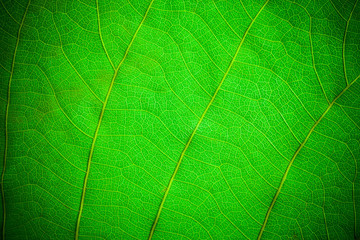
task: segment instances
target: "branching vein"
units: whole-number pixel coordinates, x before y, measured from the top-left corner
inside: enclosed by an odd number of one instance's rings
[[[110,84],[100,115],[93,139],[89,155],[86,173],[85,175],[83,189],[80,202],[78,218],[77,218],[75,234],[75,239],[77,240],[79,236],[79,231],[81,218],[83,210],[85,196],[88,182],[88,179],[90,171],[91,163],[98,134],[102,121],[107,104],[114,84],[116,78],[119,72],[119,70],[125,60],[134,41],[139,31],[149,12],[152,4],[153,4],[154,0],[152,0],[150,3],[144,16],[133,36],[128,46],[122,59],[118,65],[115,71]]]
[[[11,85],[13,77],[17,50],[19,44],[21,32],[31,1],[32,0],[29,0],[28,4],[27,5],[22,19],[20,25],[18,32],[17,37],[14,53],[12,61],[11,70],[8,86],[8,90],[7,101],[5,117],[5,146],[4,155],[3,168],[1,176],[1,190],[3,209],[3,214],[2,233],[2,239],[5,240],[6,214],[5,196],[4,189],[4,175],[5,175],[8,146],[8,123],[9,109],[11,97]]]
[[[261,8],[255,17],[251,22],[244,34],[231,61],[217,88],[214,94],[201,116],[199,121],[195,127],[188,141],[181,154],[177,164],[173,173],[169,181],[168,186],[164,194],[163,198],[161,202],[156,216],[149,235],[149,240],[152,239],[165,202],[172,185],[174,181],[176,175],[180,167],[182,161],[188,148],[192,141],[195,135],[197,130],[201,124],[207,112],[214,101],[217,95],[220,90],[223,83],[231,69],[242,46],[250,29],[259,15],[265,7],[270,0],[267,0]],[[246,238],[246,236],[241,232]]]

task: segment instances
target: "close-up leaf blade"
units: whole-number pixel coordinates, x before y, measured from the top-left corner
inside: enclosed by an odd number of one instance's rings
[[[360,5],[357,1],[313,0],[301,1],[268,0],[254,1],[164,1],[160,0],[142,1],[41,1],[1,1],[1,56],[1,151],[2,239],[359,239],[359,223],[360,89]]]

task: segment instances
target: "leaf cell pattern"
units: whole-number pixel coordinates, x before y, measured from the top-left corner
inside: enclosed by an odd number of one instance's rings
[[[210,0],[201,1],[137,0],[52,1],[36,0],[1,0],[0,43],[0,86],[1,150],[2,239],[300,239],[360,239],[360,184],[358,171],[360,147],[360,5],[357,0],[242,0],[238,1]]]

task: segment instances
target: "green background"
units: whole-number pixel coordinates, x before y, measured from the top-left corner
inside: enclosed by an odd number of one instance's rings
[[[0,0],[0,86],[1,150],[2,238],[8,239],[258,239],[360,239],[360,79],[360,2],[349,0],[262,0],[200,1],[140,0],[10,1]]]

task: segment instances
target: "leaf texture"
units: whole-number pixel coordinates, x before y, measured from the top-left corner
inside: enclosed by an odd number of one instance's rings
[[[136,1],[132,0],[56,1],[31,0],[1,1],[0,87],[1,150],[2,239],[360,239],[360,183],[359,179],[360,135],[360,4],[357,0],[240,0],[180,1],[158,0]]]

